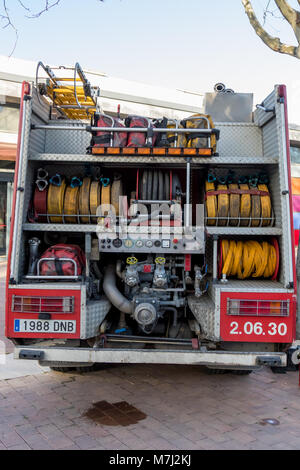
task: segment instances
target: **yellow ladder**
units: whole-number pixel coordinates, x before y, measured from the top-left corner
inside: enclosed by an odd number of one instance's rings
[[[42,62],[39,62],[37,67],[36,76],[36,85],[39,99],[39,94],[44,95],[51,99],[54,108],[58,110],[62,114],[69,119],[74,120],[87,120],[96,110],[97,97],[99,96],[99,89],[92,87],[86,77],[79,63],[76,63],[74,68],[58,67],[59,70],[64,69],[74,71],[74,77],[56,77],[53,71],[49,66],[45,66]],[[39,70],[41,67],[49,77],[46,81],[46,83],[39,83]]]

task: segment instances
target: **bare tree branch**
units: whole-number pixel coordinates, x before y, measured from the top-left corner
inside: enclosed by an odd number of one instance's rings
[[[48,1],[50,0],[45,0],[45,6],[43,9],[36,13],[31,13],[31,15],[26,15],[27,18],[36,18],[40,17],[43,13],[47,12],[52,8],[56,6],[60,3],[61,0],[57,0],[53,3],[52,4]],[[29,11],[31,11],[30,9]]]
[[[28,11],[30,11],[30,8],[26,7],[24,3],[20,0],[18,0],[18,2],[22,8]]]
[[[15,35],[15,41],[11,52],[9,56],[11,56],[15,50],[18,40],[18,31],[11,19],[11,18],[8,7],[7,8],[6,0],[3,0],[3,7],[5,15],[1,14],[0,13],[0,18],[5,21],[6,21],[6,23],[3,27],[3,29],[5,29],[9,27],[14,31]]]
[[[263,27],[258,20],[253,9],[252,5],[250,0],[242,0],[243,5],[246,13],[252,26],[256,33],[268,47],[277,52],[289,55],[300,59],[300,41],[298,41],[298,47],[282,43],[278,37],[274,37],[269,34]],[[276,2],[281,3],[279,0],[275,0]]]
[[[24,3],[24,0],[17,0],[17,2],[22,9],[29,14],[24,15],[26,18],[33,19],[40,17],[54,7],[60,4],[61,0],[44,0],[44,8],[37,12],[35,12],[29,7]],[[7,0],[1,0],[2,2],[2,9],[3,13],[0,13],[0,20],[6,23],[2,27],[2,29],[10,28],[14,31],[15,35],[15,42],[9,56],[13,54],[16,48],[18,40],[18,30],[14,23],[8,7],[7,6]],[[99,2],[103,2],[105,0],[98,0]]]
[[[300,12],[292,8],[286,1],[287,0],[275,0],[275,2],[281,13],[291,26],[295,34],[297,40],[300,45]]]

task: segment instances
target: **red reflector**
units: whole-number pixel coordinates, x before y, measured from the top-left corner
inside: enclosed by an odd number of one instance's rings
[[[289,301],[285,300],[272,301],[264,300],[263,301],[257,300],[248,300],[228,299],[227,304],[227,315],[252,316],[289,316]]]
[[[74,297],[37,297],[21,296],[13,295],[12,300],[12,312],[29,313],[63,313],[61,314],[72,313],[74,310]]]
[[[152,270],[151,265],[144,265],[144,273],[151,273]]]

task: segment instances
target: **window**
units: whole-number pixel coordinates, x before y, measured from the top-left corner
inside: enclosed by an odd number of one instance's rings
[[[0,131],[8,133],[17,133],[18,131],[19,117],[19,107],[17,106],[12,105],[8,104],[4,104],[6,105],[0,105]]]

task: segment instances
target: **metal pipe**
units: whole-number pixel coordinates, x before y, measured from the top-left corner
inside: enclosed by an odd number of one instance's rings
[[[147,133],[149,128],[130,128],[126,127],[122,128],[116,127],[103,127],[79,126],[41,125],[32,125],[32,130],[63,130],[78,131],[97,132],[101,131],[112,132],[142,132]],[[214,131],[214,129],[183,129],[179,128],[175,130],[178,133],[197,133],[202,132],[200,133],[211,135]],[[173,129],[165,128],[152,128],[153,132],[160,133],[166,133],[166,132],[170,133]]]
[[[173,200],[140,200],[140,199],[135,201],[131,204],[169,204],[167,205],[173,204]]]
[[[103,290],[107,297],[110,301],[116,308],[122,312],[129,314],[133,313],[133,303],[124,297],[122,293],[118,289],[116,285],[116,267],[113,265],[108,265],[105,272],[103,284]]]
[[[218,236],[214,236],[213,239],[213,281],[214,283],[218,282]]]
[[[124,280],[125,274],[126,273],[122,272],[122,261],[120,260],[118,260],[116,264],[116,273],[120,279]]]
[[[188,227],[189,227],[190,223],[190,183],[191,171],[191,167],[190,158],[187,158],[186,173],[186,197],[185,216],[185,226]]]
[[[174,307],[169,306],[171,307],[167,307],[163,310],[166,312],[167,311],[173,312],[173,325],[171,326],[176,327],[177,325],[177,309]]]

